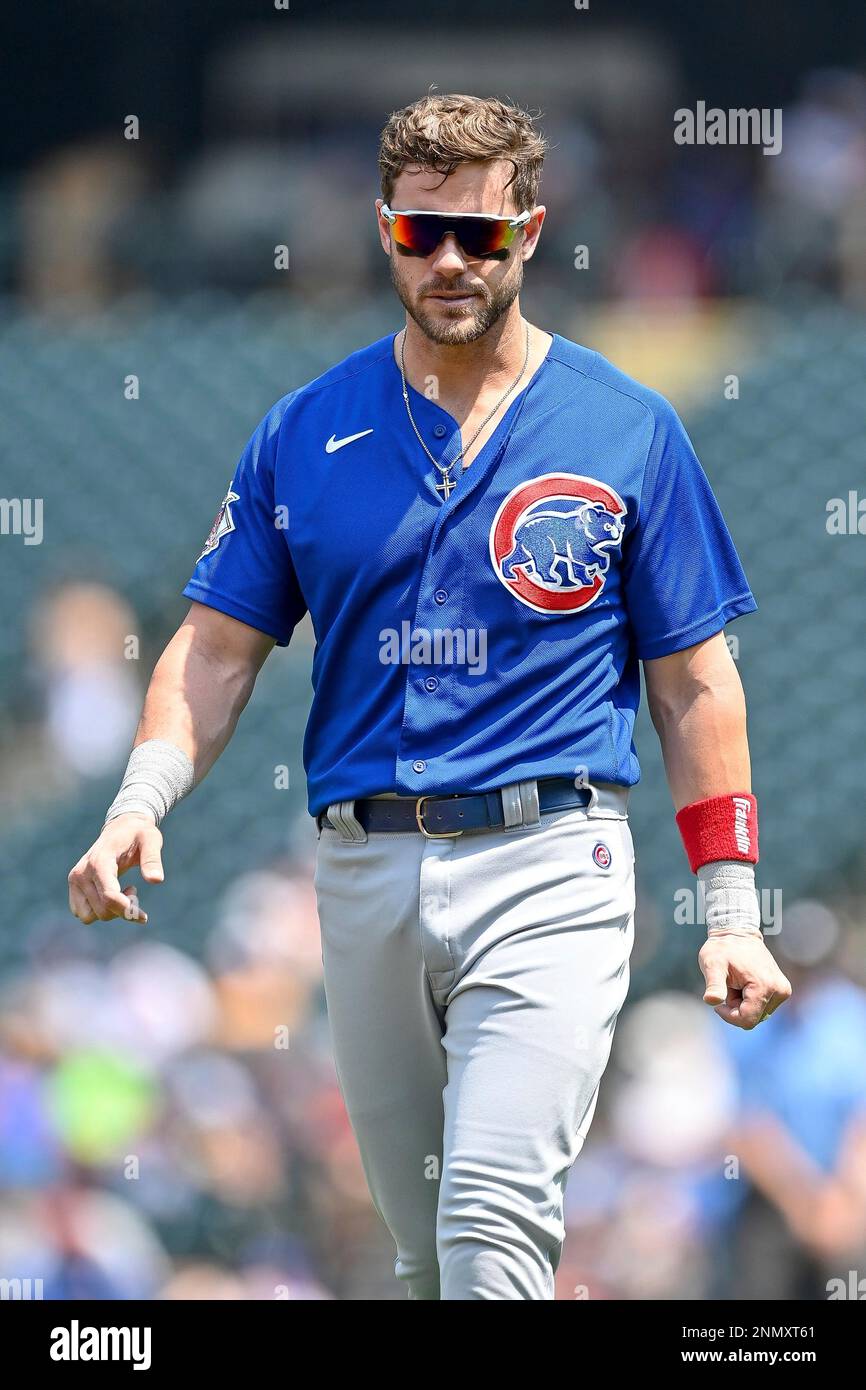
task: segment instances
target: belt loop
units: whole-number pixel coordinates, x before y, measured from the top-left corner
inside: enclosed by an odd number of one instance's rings
[[[504,826],[505,831],[521,828],[523,824],[523,810],[520,797],[519,784],[509,784],[500,788],[500,794]]]
[[[540,825],[540,812],[538,786],[537,779],[531,779],[518,784],[519,793],[523,816],[523,825],[528,826]]]
[[[514,830],[540,824],[540,815],[538,785],[536,779],[531,779],[504,786],[500,791],[505,831]]]
[[[588,767],[584,764],[579,764],[575,769],[573,784],[576,790],[589,791],[589,801],[585,807],[587,818],[595,812],[599,803],[599,790],[590,780]]]
[[[326,813],[328,821],[338,832],[342,841],[363,843],[367,841],[367,834],[363,827],[354,815],[354,800],[345,800],[338,803],[333,803],[329,805]]]
[[[615,819],[628,819],[629,788],[618,784],[600,783],[594,786],[585,780],[583,784],[590,792],[590,802],[587,808],[587,815],[594,815],[600,818]]]

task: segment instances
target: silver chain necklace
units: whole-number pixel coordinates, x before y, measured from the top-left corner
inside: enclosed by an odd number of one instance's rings
[[[530,342],[528,322],[526,328],[526,349],[523,364],[518,376],[496,403],[469,440],[449,464],[444,465],[435,458],[427,447],[419,431],[411,411],[405,374],[404,353],[406,330],[401,335],[400,366],[402,385],[402,393],[408,417],[417,438],[427,456],[442,476],[441,482],[435,484],[435,491],[443,493],[446,502],[457,485],[450,475],[453,467],[461,459],[522,379],[528,363]]]

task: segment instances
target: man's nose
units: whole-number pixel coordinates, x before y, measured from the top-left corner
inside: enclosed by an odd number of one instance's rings
[[[456,237],[453,233],[448,233],[441,241],[435,252],[431,269],[440,275],[445,276],[456,277],[466,272],[468,262]]]

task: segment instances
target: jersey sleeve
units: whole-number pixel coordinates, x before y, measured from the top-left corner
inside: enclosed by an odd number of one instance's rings
[[[729,620],[755,610],[757,606],[717,502],[680,419],[668,402],[662,402],[645,470],[637,521],[624,549],[624,593],[638,657],[643,660],[661,657],[703,641],[720,631]]]
[[[281,510],[276,507],[274,480],[276,447],[282,414],[276,406],[261,422],[245,448],[190,579],[182,592],[186,597],[216,609],[273,637],[278,645],[287,646],[294,628],[306,611],[288,545],[285,527],[280,525]]]

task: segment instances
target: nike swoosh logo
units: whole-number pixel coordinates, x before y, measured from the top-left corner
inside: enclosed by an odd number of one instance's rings
[[[346,445],[359,439],[373,432],[372,428],[337,440],[333,434],[325,445],[325,449],[326,453],[330,454],[335,452]]]

